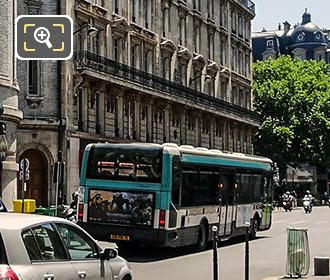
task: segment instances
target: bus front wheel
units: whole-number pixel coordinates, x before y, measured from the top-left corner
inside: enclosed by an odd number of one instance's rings
[[[204,222],[200,224],[198,234],[197,249],[198,251],[202,251],[206,249],[207,248],[208,240],[208,233],[207,229],[208,227],[206,223],[207,222]]]

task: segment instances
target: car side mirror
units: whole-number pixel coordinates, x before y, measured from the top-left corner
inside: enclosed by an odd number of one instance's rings
[[[117,250],[109,248],[107,248],[103,250],[100,254],[100,258],[101,260],[105,260],[109,261],[109,260],[117,257],[118,255],[118,254]]]

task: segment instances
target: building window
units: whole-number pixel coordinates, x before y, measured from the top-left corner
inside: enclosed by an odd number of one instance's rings
[[[171,71],[170,64],[170,59],[169,57],[165,57],[163,60],[163,78],[169,80],[170,80],[170,69]]]
[[[180,64],[179,67],[179,71],[181,80],[181,84],[185,86],[187,86],[187,65],[183,64]]]
[[[201,9],[201,0],[194,0],[193,3],[193,9],[200,11]]]
[[[205,119],[203,119],[202,124],[202,133],[207,134],[209,133],[209,122]]]
[[[304,34],[302,33],[300,33],[297,38],[300,42],[301,41],[304,39]]]
[[[115,14],[119,14],[119,1],[121,0],[114,0],[114,10]]]
[[[234,11],[232,11],[231,14],[232,28],[232,30],[235,34],[236,32],[236,15]]]
[[[207,0],[208,2],[207,1],[208,16],[209,18],[213,18],[214,16],[214,0]]]
[[[208,34],[208,57],[210,60],[214,60],[214,35],[212,34]]]
[[[119,53],[120,39],[116,38],[115,38],[113,42],[113,58],[115,61],[119,61]]]
[[[131,0],[131,21],[135,23],[136,21],[137,15],[136,13],[137,9],[136,5],[137,3],[135,2],[139,0]]]
[[[197,53],[201,52],[200,51],[200,27],[198,24],[195,28],[194,37],[194,49],[195,47],[194,51]]]
[[[28,94],[31,95],[39,95],[39,74],[40,62],[36,60],[34,60],[28,62]]]
[[[145,28],[147,29],[151,29],[151,18],[152,8],[152,4],[150,0],[144,0],[144,12]]]
[[[170,28],[169,21],[169,8],[164,8],[163,11],[163,37],[166,37],[168,35],[169,31],[169,26]]]
[[[274,47],[274,43],[273,39],[268,40],[266,41],[267,47],[268,48],[273,48]]]
[[[135,65],[136,57],[136,46],[132,46],[131,49],[131,66],[133,67],[137,66]]]
[[[220,24],[221,26],[226,28],[227,30],[228,26],[228,22],[227,7],[227,2],[223,1],[221,1],[220,8]]]
[[[185,46],[186,34],[186,27],[185,23],[186,19],[185,17],[181,17],[180,19],[179,26],[179,43],[180,45]]]

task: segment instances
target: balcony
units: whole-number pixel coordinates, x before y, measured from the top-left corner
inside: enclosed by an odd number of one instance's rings
[[[87,70],[100,72],[108,75],[109,74],[128,81],[139,84],[145,88],[147,88],[165,93],[180,100],[184,99],[185,101],[189,101],[195,104],[207,107],[227,115],[233,115],[241,119],[243,119],[258,126],[260,122],[260,118],[258,113],[211,96],[165,79],[137,69],[110,59],[101,56],[87,51],[78,51],[74,53],[74,63],[77,71],[83,71]]]
[[[240,2],[250,10],[253,15],[255,15],[255,4],[250,0],[240,0]]]

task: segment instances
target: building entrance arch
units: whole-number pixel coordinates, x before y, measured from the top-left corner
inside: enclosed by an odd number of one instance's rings
[[[46,207],[48,204],[48,165],[47,160],[43,153],[35,149],[29,149],[24,152],[19,158],[19,162],[24,158],[28,159],[30,163],[29,167],[30,171],[30,179],[26,183],[25,199],[35,199],[37,207],[41,206]],[[22,183],[19,179],[18,184],[18,198],[22,198]]]

